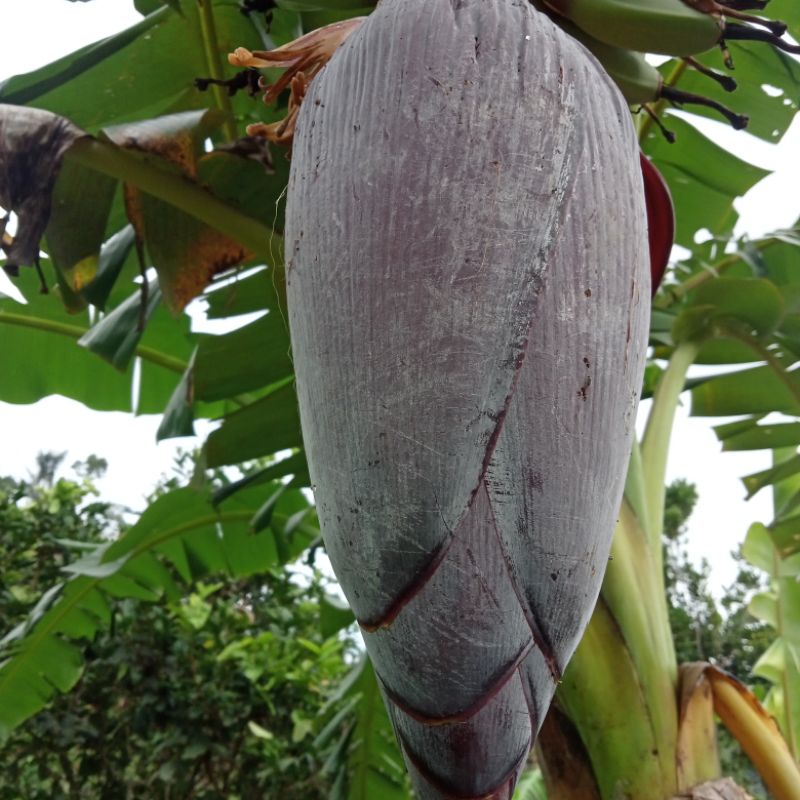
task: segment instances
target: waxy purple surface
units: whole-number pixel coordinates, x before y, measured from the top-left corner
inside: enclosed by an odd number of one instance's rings
[[[603,575],[624,479],[644,361],[650,288],[645,209],[637,145],[625,103],[590,56],[523,0],[383,0],[374,14],[346,41],[308,92],[298,121],[288,196],[286,236],[289,312],[303,431],[326,549],[362,629],[420,798],[509,798],[557,683],[590,616]]]

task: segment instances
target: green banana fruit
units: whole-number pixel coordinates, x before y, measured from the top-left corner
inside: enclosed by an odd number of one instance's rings
[[[653,102],[659,99],[663,80],[661,73],[651,64],[646,59],[642,53],[608,44],[589,35],[565,18],[561,17],[554,20],[563,30],[579,42],[592,53],[619,88],[623,96],[630,105],[635,105]]]
[[[663,81],[661,73],[645,59],[641,53],[612,47],[606,45],[603,51],[599,48],[592,47],[586,46],[601,63],[630,105],[637,105],[654,102],[660,98]]]
[[[586,33],[603,42],[630,50],[680,56],[692,55],[706,51],[718,45],[723,36],[724,22],[721,15],[703,13],[690,7],[681,0],[543,0],[556,13],[568,18]]]
[[[645,59],[644,54],[605,43],[587,34],[567,19],[560,17],[555,20],[564,31],[577,40],[592,53],[619,88],[629,105],[644,105],[664,99],[676,104],[699,104],[714,108],[721,114],[737,129],[745,128],[747,119],[715,101],[701,96],[689,94],[665,85],[661,73]],[[735,80],[711,70],[691,57],[686,57],[688,65],[719,83],[729,92],[736,88]],[[671,134],[657,121],[665,135],[671,141]]]

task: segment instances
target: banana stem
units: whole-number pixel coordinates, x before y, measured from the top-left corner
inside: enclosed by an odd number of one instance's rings
[[[653,553],[648,538],[627,499],[622,503],[611,549],[611,556],[601,591],[601,596],[626,643],[626,647],[635,666],[657,746],[657,759],[665,776],[674,768],[674,748],[677,720],[675,697],[677,678],[677,664],[669,619],[660,553]],[[631,604],[631,598],[637,598],[637,602]]]
[[[600,797],[605,800],[623,796],[640,800],[655,797],[667,797],[677,789],[674,745],[677,716],[674,685],[667,698],[674,729],[666,736],[652,716],[653,709],[642,682],[641,675],[628,647],[627,638],[631,633],[624,633],[602,597],[598,602],[590,622],[557,690],[557,701],[575,728],[588,755]],[[562,777],[567,784],[556,797],[583,798],[579,791],[581,774],[575,768]]]
[[[642,441],[642,464],[649,517],[647,526],[651,549],[655,558],[662,564],[661,542],[665,496],[665,481],[670,439],[679,398],[684,386],[688,370],[697,356],[699,345],[693,342],[685,342],[678,346],[671,356],[666,370],[654,393],[653,402]]]
[[[216,29],[211,0],[197,0],[201,33],[208,71],[212,79],[212,90],[216,106],[226,115],[223,124],[223,130],[227,139],[232,142],[238,138],[233,110],[229,95],[225,92],[221,83],[224,79],[222,62],[217,41]]]

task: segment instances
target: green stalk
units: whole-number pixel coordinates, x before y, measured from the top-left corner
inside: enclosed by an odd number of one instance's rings
[[[720,324],[717,332],[719,336],[736,340],[746,345],[762,360],[772,369],[796,401],[800,404],[800,388],[795,383],[780,360],[776,358],[774,353],[752,336],[746,328],[741,328],[728,324]]]
[[[781,685],[783,693],[783,733],[792,755],[796,761],[800,755],[796,734],[797,730],[792,699],[793,694],[796,690],[791,685],[791,668],[787,662],[781,673]],[[788,641],[791,637],[787,630],[787,599],[784,587],[785,583],[794,581],[795,577],[782,577],[781,557],[777,547],[773,547],[773,571],[776,600],[776,625],[777,639]],[[779,482],[772,487],[774,512],[777,522],[785,504],[798,489],[798,475],[785,481]],[[795,448],[788,448],[773,449],[772,454],[773,466],[795,456],[796,452]]]
[[[647,537],[628,502],[623,501],[611,551],[611,557],[601,591],[601,595],[623,639],[628,656],[635,666],[638,681],[645,704],[655,746],[651,757],[658,762],[664,788],[672,790],[676,778],[675,761],[675,746],[677,735],[677,712],[676,701],[677,665],[663,586],[660,562],[651,551]],[[602,705],[609,702],[598,698],[597,702]],[[613,671],[613,663],[608,668]]]
[[[217,39],[212,0],[197,0],[202,41],[209,75],[215,80],[224,80],[223,67]],[[224,134],[229,141],[235,141],[238,137],[233,109],[230,97],[223,86],[213,83],[211,87],[216,106],[224,113],[225,117],[223,128]]]
[[[643,532],[648,533],[647,504],[642,463],[641,445],[635,437],[632,446],[631,455],[626,476],[626,481],[624,489],[624,500],[628,502]]]
[[[647,526],[651,549],[658,564],[659,580],[663,587],[663,579],[661,575],[663,560],[661,543],[665,497],[665,481],[670,439],[679,398],[684,387],[688,370],[694,361],[699,350],[699,344],[694,342],[683,342],[676,348],[655,391],[652,406],[642,441],[642,462],[649,519]]]
[[[664,85],[669,86],[673,86],[677,84],[688,66],[686,61],[678,59],[676,65],[664,81]],[[644,142],[646,137],[654,124],[654,121],[650,115],[639,117],[638,132],[638,139],[640,143]],[[661,116],[668,101],[661,99],[652,105],[652,111],[657,117]]]
[[[281,268],[272,256],[270,243],[279,237],[270,227],[219,199],[185,176],[168,171],[158,166],[158,158],[130,152],[90,137],[86,137],[75,142],[65,155],[65,159],[72,159],[84,166],[128,183],[153,196],[165,201],[236,240],[263,259],[270,266]]]
[[[670,796],[676,788],[674,762],[668,774],[664,774],[660,754],[661,738],[654,729],[649,703],[642,686],[638,669],[632,658],[621,630],[605,602],[600,599],[580,644],[569,665],[557,693],[557,701],[577,730],[586,749],[602,800],[615,800],[622,797],[632,800],[651,800]]]
[[[696,274],[677,285],[666,288],[664,293],[658,296],[653,304],[660,309],[666,309],[677,303],[690,292],[707,282],[718,278],[720,274],[744,259],[740,251],[729,255],[722,259],[712,268]],[[768,238],[755,242],[751,242],[750,246],[760,252],[781,241],[776,238]]]
[[[27,316],[10,312],[0,311],[0,324],[7,324],[34,329],[63,336],[78,341],[89,329],[80,326],[63,323],[45,319]],[[186,362],[168,355],[148,346],[138,345],[135,350],[136,354],[144,360],[180,374],[186,369]]]
[[[654,716],[662,721],[659,727],[668,741],[674,730],[674,716],[671,698],[677,679],[677,665],[663,582],[661,549],[654,550],[650,545],[651,540],[648,496],[640,443],[635,439],[627,472],[625,490],[611,552],[612,557],[602,589],[603,594],[624,634],[645,686],[649,687],[650,701]],[[640,598],[640,604],[630,604],[630,597]]]
[[[599,602],[583,640],[571,662],[557,696],[566,713],[577,728],[588,753],[603,800],[614,800],[622,795],[633,800],[671,797],[678,789],[677,741],[678,737],[677,666],[668,613],[663,576],[662,534],[667,456],[675,412],[689,367],[695,360],[699,345],[687,342],[676,349],[656,391],[642,446],[634,444],[626,484],[626,491]],[[697,753],[700,762],[707,754]]]

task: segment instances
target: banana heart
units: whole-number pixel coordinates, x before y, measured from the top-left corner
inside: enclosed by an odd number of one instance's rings
[[[592,611],[606,564],[630,449],[646,347],[650,284],[646,210],[638,148],[628,109],[616,87],[584,49],[523,0],[383,0],[373,14],[347,38],[307,90],[296,118],[285,235],[290,326],[303,431],[326,549],[345,593],[357,616],[419,799],[510,798],[556,687]]]

